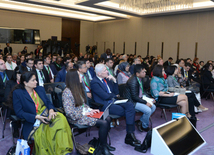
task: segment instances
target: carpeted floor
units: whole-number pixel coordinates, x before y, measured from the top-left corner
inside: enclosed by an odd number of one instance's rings
[[[125,122],[124,118],[120,118],[120,125],[114,128],[112,128],[110,134],[111,138],[112,146],[116,147],[116,151],[112,152],[116,155],[138,155],[143,153],[136,152],[132,146],[128,145],[125,144],[124,141],[126,133],[125,128]],[[202,103],[204,106],[209,108],[209,110],[205,112],[200,113],[196,115],[199,119],[197,123],[197,129],[199,132],[206,127],[213,123],[214,123],[214,101],[210,99],[211,100],[206,100],[202,99]],[[213,142],[214,134],[214,127],[211,127],[201,133],[202,137],[206,140],[207,144],[195,153],[195,155],[214,155],[214,140]],[[5,133],[5,137],[4,139],[0,138],[0,155],[5,155],[8,149],[13,145],[12,140],[11,133],[9,127],[9,120],[7,120],[6,128]],[[80,135],[76,136],[76,141],[82,144],[88,143],[93,137],[97,137],[98,135],[97,128],[93,127],[90,132],[90,136],[86,137],[86,134],[84,133]],[[161,111],[158,107],[152,117],[153,128],[154,127],[158,126],[166,122],[165,119],[160,117],[161,113]],[[146,134],[145,132],[141,133],[136,129],[135,134],[138,139],[142,141],[143,141]],[[168,119],[169,121],[171,118],[171,114],[172,112],[176,112],[176,109],[172,109],[171,111],[166,111]],[[136,116],[136,120],[140,118],[140,114],[139,112]],[[0,127],[0,132],[2,132],[2,122],[0,122],[1,126]],[[150,150],[149,150],[144,154],[149,155],[150,155]],[[73,152],[74,155],[76,154],[75,149]]]

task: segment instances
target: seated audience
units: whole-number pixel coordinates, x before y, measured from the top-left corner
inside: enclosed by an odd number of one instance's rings
[[[76,69],[77,69],[81,78],[83,87],[85,91],[86,95],[87,103],[90,105],[91,100],[92,102],[92,97],[90,83],[89,76],[86,74],[87,70],[86,64],[85,61],[78,61],[76,65]]]
[[[28,71],[32,71],[34,66],[34,59],[30,58],[28,59],[26,59],[26,70]]]
[[[193,63],[193,65],[199,74],[200,71],[199,58],[195,57],[197,58],[194,58]]]
[[[213,67],[212,63],[209,63],[205,65],[205,70],[203,75],[202,78],[204,85],[205,88],[209,87],[207,88],[211,89],[214,89],[214,79],[212,74],[213,68]]]
[[[12,57],[12,62],[16,63],[17,65],[18,55],[17,54],[13,54]]]
[[[25,55],[21,55],[19,61],[17,61],[17,64],[18,66],[25,62]]]
[[[86,103],[86,98],[83,87],[82,86],[82,77],[79,73],[79,76],[78,73],[76,69],[72,69],[67,72],[66,77],[66,88],[63,92],[62,98],[63,100],[63,105],[67,118],[70,123],[76,123],[82,125],[95,126],[99,127],[99,134],[100,146],[99,146],[97,154],[112,155],[109,151],[113,151],[116,149],[113,147],[108,145],[107,142],[107,135],[110,129],[110,125],[111,119],[107,116],[106,120],[98,119],[90,117],[89,116],[99,112],[99,110],[97,109],[91,109]],[[86,68],[85,64],[84,67]]]
[[[61,69],[63,67],[61,65],[62,59],[59,55],[54,63],[53,61],[53,68],[54,66],[58,73]]]
[[[130,77],[131,77],[131,73],[129,71],[130,66],[128,62],[124,62],[118,65],[119,73],[117,77],[117,79],[118,85],[123,84],[125,84]]]
[[[200,71],[202,69],[204,65],[204,61],[200,61],[199,63],[200,67]]]
[[[53,105],[47,97],[45,91],[43,87],[37,86],[36,76],[34,72],[25,72],[21,77],[20,84],[16,86],[9,96],[9,103],[13,103],[13,107],[15,112],[18,118],[25,119],[23,126],[22,134],[26,141],[30,135],[31,131],[35,128],[38,128],[33,135],[34,141],[34,153],[41,155],[47,154],[60,154],[67,155],[71,153],[73,149],[73,146],[70,127],[64,115],[60,113],[54,112],[55,107]]]
[[[0,59],[0,106],[3,101],[4,103],[4,94],[6,85],[8,81],[12,78],[13,73],[14,72],[10,70],[6,70],[6,66],[4,60]]]
[[[155,111],[156,107],[153,103],[155,103],[155,102],[154,98],[152,103],[147,102],[143,97],[147,97],[150,98],[146,92],[144,90],[144,82],[143,77],[144,79],[146,75],[146,71],[143,65],[139,64],[137,64],[134,69],[134,73],[131,78],[127,81],[126,86],[125,96],[128,97],[129,100],[132,101],[135,107],[135,109],[141,111],[143,114],[140,119],[136,122],[137,124],[138,130],[142,132],[142,131],[146,131],[146,132],[150,130],[149,125],[149,119],[153,112]]]
[[[107,58],[105,61],[105,65],[110,75],[111,74],[113,76],[115,76],[112,68],[114,63],[112,59],[111,58]]]
[[[181,88],[179,83],[178,83],[176,78],[174,77],[178,74],[178,70],[176,66],[168,66],[167,70],[167,74],[168,76],[167,81],[168,87],[176,87],[177,89]],[[188,98],[189,107],[189,111],[192,116],[195,116],[194,106],[198,107],[201,111],[205,111],[209,109],[207,108],[206,108],[200,104],[195,95],[191,90],[191,93],[189,93],[189,92],[185,94]]]
[[[72,69],[73,69],[73,63],[71,62],[69,62],[65,64],[65,68],[59,71],[56,77],[55,82],[65,82],[66,75],[69,70]]]
[[[43,60],[41,59],[36,59],[34,62],[35,69],[33,71],[35,74],[38,87],[39,86],[44,86],[45,83],[50,83],[50,79],[47,71],[45,71],[47,70],[43,68]]]
[[[130,67],[129,70],[131,74],[134,74],[134,66],[137,64],[141,64],[140,58],[136,57],[135,59],[134,57],[134,62],[133,63]]]
[[[21,72],[22,74],[24,70],[24,67],[20,65],[21,66],[17,66],[14,71],[12,76],[11,80],[10,80],[7,82],[4,94],[4,100],[7,105],[12,105],[8,103],[8,97],[10,93],[16,85],[20,83]],[[19,125],[18,121],[16,121],[12,120],[12,125],[14,130],[13,131],[13,135],[16,139],[17,138],[19,137],[19,133],[18,126]],[[14,115],[15,115],[15,113],[12,107],[8,107],[10,108],[7,108],[7,116]]]
[[[91,65],[90,60],[89,59],[85,59],[87,70],[86,74],[88,75],[90,82],[96,75],[94,71],[94,67],[92,66]]]
[[[7,71],[8,70],[14,70],[16,68],[17,64],[12,61],[12,57],[9,53],[6,57],[6,63],[5,63]]]
[[[173,93],[167,93],[168,91],[168,87],[167,80],[166,80],[163,78],[165,73],[163,66],[157,64],[153,70],[153,78],[152,78],[150,83],[151,93],[155,100],[161,103],[170,104],[176,104],[180,106],[181,106],[181,113],[186,114],[188,118],[192,116],[189,113],[189,107],[188,100],[186,95],[181,95],[183,94],[176,95]]]
[[[52,69],[50,67],[51,60],[50,57],[44,57],[43,59],[44,65],[43,69],[47,71],[49,78],[51,83],[54,83],[54,75]]]
[[[108,75],[108,72],[104,64],[98,64],[95,66],[96,78],[95,76],[91,82],[91,89],[93,98],[95,102],[103,104],[103,107],[99,110],[103,111],[105,110],[107,106],[113,102],[113,98],[115,98],[119,97],[118,84],[117,86],[116,80],[112,75]],[[134,132],[135,128],[134,122],[135,116],[135,112],[134,105],[130,102],[125,102],[127,103],[114,104],[110,105],[109,112],[109,113],[114,115],[125,116],[126,118],[126,127],[127,135],[126,133],[125,143],[134,146],[140,146],[140,141],[136,139]]]
[[[167,61],[165,61],[163,65],[164,67],[171,66],[173,59],[172,57],[169,57]]]

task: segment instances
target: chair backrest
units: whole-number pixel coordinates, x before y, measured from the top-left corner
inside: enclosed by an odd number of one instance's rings
[[[56,108],[61,108],[63,107],[62,100],[62,93],[66,86],[64,82],[57,82],[55,83],[45,83],[44,86],[46,93],[46,94],[50,94],[51,96],[52,102]]]
[[[120,84],[119,86],[118,84],[119,93],[120,97],[124,97],[124,92],[126,88],[126,84]]]

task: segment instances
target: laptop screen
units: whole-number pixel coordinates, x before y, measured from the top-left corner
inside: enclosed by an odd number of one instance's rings
[[[185,155],[190,153],[205,142],[202,138],[190,123],[186,117],[183,117],[167,125],[161,127],[157,129],[157,130],[163,139],[170,149],[174,155]]]

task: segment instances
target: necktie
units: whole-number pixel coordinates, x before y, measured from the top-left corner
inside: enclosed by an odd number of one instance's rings
[[[107,88],[107,84],[106,80],[102,79],[104,85],[108,93],[110,93],[108,87]],[[113,102],[112,98],[111,100],[108,100],[108,104],[109,103]]]
[[[106,81],[103,79],[102,80],[104,85],[108,93],[110,93],[108,88],[107,85]]]
[[[46,82],[45,77],[44,76],[42,72],[43,71],[39,71],[42,79],[45,84]]]
[[[52,79],[51,70],[50,72],[50,67],[48,66],[47,65],[48,73],[50,80]]]

